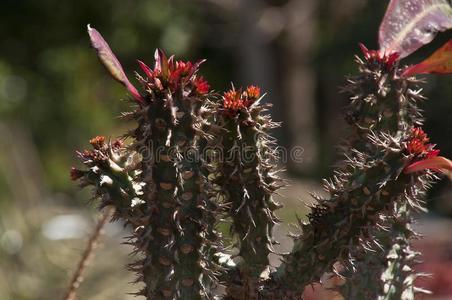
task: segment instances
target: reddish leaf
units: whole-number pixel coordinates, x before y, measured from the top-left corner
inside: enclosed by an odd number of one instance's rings
[[[436,156],[436,157],[429,158],[419,161],[415,162],[411,164],[407,167],[405,168],[404,173],[408,174],[417,172],[422,171],[428,169],[436,171],[441,171],[449,175],[450,177],[452,174],[452,161],[446,158],[440,156]]]
[[[96,50],[99,59],[109,72],[113,78],[125,86],[133,97],[139,102],[144,102],[142,97],[134,86],[130,82],[127,77],[120,63],[116,57],[113,53],[108,44],[97,30],[93,28],[88,24],[88,32],[91,42],[92,47]]]
[[[160,49],[156,49],[154,56],[155,60],[155,71],[159,72],[163,75],[161,76],[165,79],[168,79],[170,74],[169,69],[169,62],[167,57],[165,53]]]
[[[198,61],[193,65],[193,66],[190,71],[188,75],[187,74],[187,78],[191,78],[198,70],[201,64],[202,64],[207,60],[203,59]]]
[[[442,74],[447,74],[452,73],[452,39],[439,49],[432,54],[429,58],[420,63],[410,67],[405,70],[402,75],[406,77],[411,76],[418,74],[427,74],[431,73]]]
[[[380,28],[379,36],[380,50],[387,53],[398,53],[401,59],[409,55],[424,45],[429,43],[439,31],[443,31],[452,28],[452,8],[449,0],[391,0]]]
[[[153,78],[153,72],[146,64],[139,60],[137,60],[138,63],[140,67],[148,78]]]

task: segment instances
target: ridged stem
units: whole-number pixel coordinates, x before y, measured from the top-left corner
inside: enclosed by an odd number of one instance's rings
[[[397,66],[388,73],[386,69],[378,70],[372,69],[372,66],[358,59],[361,73],[356,77],[350,80],[346,90],[352,94],[349,110],[349,122],[354,130],[350,140],[349,149],[359,149],[366,154],[369,141],[365,135],[372,131],[381,133],[386,132],[396,136],[408,136],[414,127],[420,125],[422,121],[417,103],[423,99],[416,86],[418,82],[412,78],[408,79],[399,77],[400,71]],[[400,280],[396,293],[400,293],[404,290],[415,290],[413,280],[404,280],[409,277],[415,277],[410,267],[402,271],[404,264],[392,264],[390,258],[395,248],[399,248],[399,252],[410,252],[409,241],[415,234],[410,227],[413,211],[422,205],[418,195],[426,189],[425,184],[414,185],[417,180],[424,181],[420,178],[413,177],[413,181],[406,191],[411,194],[414,189],[415,194],[410,202],[403,196],[402,203],[394,203],[393,211],[381,216],[378,227],[374,228],[373,236],[379,246],[370,250],[358,244],[351,252],[354,272],[347,280],[345,285],[342,289],[342,293],[346,299],[375,299],[389,295],[387,287],[388,271],[406,275],[405,279],[400,276],[393,276],[394,281]],[[372,104],[377,110],[366,109],[366,102]],[[409,298],[405,292],[406,299],[414,299],[414,291]],[[379,86],[378,94],[372,86]],[[380,282],[375,283],[375,278],[381,278]],[[415,204],[413,207],[406,203]]]
[[[200,157],[200,141],[207,138],[202,129],[202,120],[199,115],[202,105],[201,99],[188,97],[177,93],[151,94],[150,105],[138,116],[139,126],[134,133],[137,139],[136,148],[144,147],[144,153],[151,153],[150,159],[142,161],[142,179],[146,183],[145,194],[149,209],[150,223],[142,229],[142,235],[137,241],[137,245],[147,245],[145,260],[137,263],[142,265],[143,280],[146,284],[146,288],[143,292],[148,299],[200,299],[208,297],[210,288],[216,281],[213,263],[209,260],[216,239],[214,227],[215,218],[211,216],[214,212],[207,211],[207,207],[211,208],[208,196],[204,189],[206,181],[203,172],[203,161]]]
[[[274,157],[272,151],[272,141],[267,131],[277,125],[259,113],[264,109],[260,105],[248,109],[244,109],[236,114],[226,114],[221,117],[225,128],[222,145],[226,156],[223,171],[224,180],[223,185],[231,205],[229,212],[232,222],[231,231],[236,238],[238,249],[238,272],[231,279],[227,288],[228,296],[232,299],[257,299],[257,289],[261,280],[261,274],[269,265],[269,256],[275,243],[272,235],[273,227],[278,221],[273,212],[281,206],[273,201],[272,194],[280,185],[280,181],[275,175]]]

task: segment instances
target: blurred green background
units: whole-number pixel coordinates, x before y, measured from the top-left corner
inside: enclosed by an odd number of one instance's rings
[[[183,59],[208,59],[200,71],[217,91],[228,89],[233,81],[235,86],[258,84],[268,93],[266,100],[274,105],[272,111],[275,120],[284,122],[282,128],[274,132],[281,145],[289,147],[297,145],[304,148],[303,163],[289,161],[286,166],[293,185],[284,192],[286,208],[280,215],[292,221],[294,208],[301,214],[306,213],[297,200],[310,201],[305,192],[319,189],[320,178],[329,176],[337,154],[335,146],[346,133],[341,111],[348,97],[339,93],[339,87],[345,83],[344,75],[357,73],[353,58],[358,52],[357,42],[362,42],[370,48],[376,48],[378,27],[388,1],[374,0],[98,0],[61,1],[2,0],[0,14],[0,300],[60,299],[95,219],[95,207],[89,203],[90,191],[81,191],[69,180],[68,171],[76,161],[74,151],[85,147],[89,138],[95,135],[117,136],[133,125],[118,121],[117,117],[122,110],[127,110],[125,90],[111,79],[100,65],[89,43],[85,25],[89,23],[103,34],[131,77],[137,68],[136,59],[152,64],[154,48],[159,47]],[[107,236],[80,292],[82,299],[129,299],[123,294],[139,288],[127,285],[127,278],[134,279],[122,267],[129,260],[127,247],[120,244],[120,237],[127,234],[117,223],[107,227]],[[424,92],[430,100],[425,104],[426,130],[445,156],[452,157],[452,76],[429,76]],[[452,189],[450,183],[443,179],[431,192],[429,198],[430,216],[426,222],[435,223],[441,217],[445,225],[434,231],[447,230],[447,217],[452,215]],[[452,37],[450,32],[439,35],[435,41],[412,55],[405,63],[418,62]],[[439,294],[448,294],[439,288]]]

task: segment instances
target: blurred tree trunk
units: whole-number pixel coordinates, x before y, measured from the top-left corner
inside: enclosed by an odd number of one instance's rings
[[[287,126],[289,133],[289,149],[301,146],[304,150],[301,160],[293,158],[289,160],[288,169],[294,172],[304,174],[311,173],[317,165],[318,158],[317,131],[317,119],[315,97],[316,76],[311,64],[317,28],[316,12],[317,0],[292,0],[287,4],[285,8],[287,24],[286,29],[286,34],[283,45],[283,54],[284,64],[287,68],[283,75],[282,81],[283,85],[282,88],[288,101],[285,106],[287,119]]]
[[[241,31],[239,35],[240,41],[238,50],[240,70],[244,82],[255,82],[264,88],[269,94],[265,100],[276,105],[273,109],[275,120],[284,120],[283,128],[277,133],[287,150],[287,168],[293,172],[305,174],[309,173],[316,167],[318,155],[315,100],[315,74],[310,64],[313,53],[314,38],[316,29],[316,0],[292,0],[282,6],[269,6],[262,0],[241,0],[238,12]],[[303,149],[302,153],[294,154],[295,147]],[[279,36],[283,38],[276,43],[271,43]],[[279,61],[275,61],[275,57],[279,58]],[[278,69],[277,64],[282,65]]]

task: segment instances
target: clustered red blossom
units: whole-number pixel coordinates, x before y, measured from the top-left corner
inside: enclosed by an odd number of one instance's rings
[[[434,157],[438,155],[440,151],[434,149],[435,145],[429,143],[430,140],[426,133],[420,128],[416,127],[412,129],[410,140],[407,143],[407,151],[411,154],[428,158]]]
[[[171,57],[168,62],[169,68],[169,82],[175,89],[180,84],[181,80],[191,74],[192,71],[194,67],[192,63],[188,61],[189,62],[179,61],[173,62]]]
[[[140,67],[147,77],[147,83],[151,89],[163,90],[167,86],[173,91],[182,86],[192,85],[194,92],[199,95],[206,95],[209,91],[210,87],[207,81],[201,76],[197,76],[196,73],[198,70],[199,66],[203,61],[194,64],[189,61],[175,61],[173,55],[168,59],[162,50],[157,50],[155,55],[156,59],[156,63],[153,70],[141,61],[138,61]]]
[[[260,96],[260,88],[256,86],[250,85],[245,92],[248,99],[250,99],[257,100]]]
[[[233,89],[224,93],[223,100],[223,108],[229,110],[238,110],[244,108],[244,105],[241,93]]]
[[[210,88],[210,86],[206,80],[201,76],[198,77],[197,76],[193,82],[196,88],[197,93],[200,95],[204,95],[208,93]]]
[[[224,93],[223,98],[223,108],[226,110],[236,112],[236,111],[250,107],[255,101],[259,99],[260,95],[260,88],[252,85],[248,86],[246,90],[242,92],[234,89],[234,88]]]
[[[413,128],[411,132],[411,136],[406,146],[407,152],[413,156],[413,158],[409,165],[404,168],[404,173],[409,174],[418,172],[422,172],[426,170],[431,170],[435,172],[445,173],[452,178],[452,161],[444,157],[439,156],[440,151],[434,149],[435,145],[429,143],[429,138],[421,128]]]
[[[366,60],[367,61],[373,64],[384,65],[387,69],[391,69],[399,59],[400,57],[398,53],[390,53],[388,54],[384,52],[377,50],[370,50],[365,46],[361,43],[359,45],[363,53]]]
[[[98,150],[102,148],[104,146],[105,142],[105,137],[103,136],[97,136],[93,138],[88,142],[93,146],[93,148]]]

